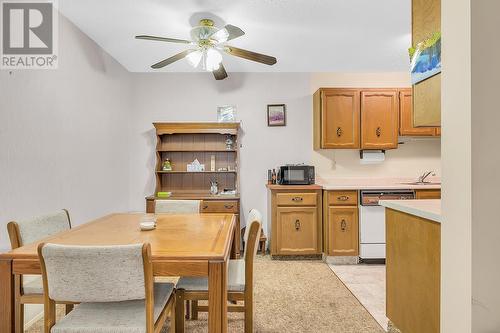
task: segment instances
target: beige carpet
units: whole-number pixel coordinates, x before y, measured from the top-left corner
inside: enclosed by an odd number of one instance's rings
[[[335,275],[326,264],[320,261],[282,261],[270,260],[269,256],[264,257],[258,256],[255,265],[255,308],[254,328],[255,332],[276,333],[300,332],[323,333],[380,333],[384,332],[373,318]],[[186,332],[207,332],[207,325],[206,314],[200,314],[200,319],[196,321],[186,320]],[[230,313],[229,318],[229,332],[244,332],[243,325],[243,313]],[[33,333],[43,333],[41,320],[26,332]]]

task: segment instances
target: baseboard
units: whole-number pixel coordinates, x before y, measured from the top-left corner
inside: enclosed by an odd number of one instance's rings
[[[328,264],[337,265],[355,265],[359,263],[359,257],[357,256],[326,256],[322,259]]]

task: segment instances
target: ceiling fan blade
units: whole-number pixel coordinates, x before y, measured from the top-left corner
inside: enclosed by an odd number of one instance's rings
[[[243,36],[246,33],[238,27],[229,24],[224,27],[224,29],[226,29],[228,31],[229,35],[227,39],[227,41]]]
[[[152,65],[151,67],[154,69],[158,69],[166,66],[185,57],[192,52],[196,51],[197,50],[189,49],[191,50],[186,50],[168,58]]]
[[[163,37],[152,36],[148,35],[138,35],[134,37],[137,39],[160,41],[168,42],[177,43],[189,44],[192,43],[191,41],[179,39]]]
[[[227,73],[222,63],[220,63],[220,65],[219,69],[213,71],[213,74],[216,80],[222,80],[228,77]]]
[[[224,49],[225,52],[231,55],[243,58],[249,60],[261,63],[268,65],[274,65],[277,61],[278,60],[274,57],[258,53],[242,49],[231,46],[225,46]]]
[[[241,36],[245,34],[241,29],[235,26],[227,24],[224,28],[223,28],[210,35],[209,39],[215,40],[218,43],[222,43],[236,38]]]

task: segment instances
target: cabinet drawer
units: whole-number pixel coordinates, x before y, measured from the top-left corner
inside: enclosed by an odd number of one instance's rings
[[[239,213],[239,208],[238,201],[231,201],[211,200],[204,200],[201,204],[200,211],[203,213]]]
[[[313,206],[317,204],[317,193],[278,193],[276,196],[276,201],[278,206]]]
[[[329,191],[328,194],[328,204],[330,205],[343,206],[356,206],[358,203],[358,195],[357,191],[353,190],[355,191]]]

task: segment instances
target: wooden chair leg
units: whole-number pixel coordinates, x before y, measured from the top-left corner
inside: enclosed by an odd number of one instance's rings
[[[178,333],[184,333],[184,327],[185,321],[184,323],[185,318],[184,291],[182,290],[177,290],[176,292],[175,317],[175,332]]]
[[[22,277],[19,275],[15,275],[14,280],[15,297],[14,304],[14,309],[15,313],[14,324],[15,325],[14,329],[15,333],[24,333],[24,304],[21,303],[21,293]]]
[[[73,310],[74,306],[73,304],[66,304],[65,307],[65,313],[66,315],[70,313]]]
[[[192,307],[192,313],[191,318],[194,320],[198,320],[198,301],[196,300],[192,300],[191,309]]]
[[[245,294],[244,309],[245,313],[244,314],[245,328],[244,332],[247,333],[253,333],[253,296],[251,292],[246,292]]]
[[[185,315],[185,319],[190,319],[191,313],[191,302],[192,301],[189,300],[185,301],[185,309],[186,313]]]
[[[24,304],[22,304],[18,298],[16,298],[15,303],[15,333],[23,333],[24,331]]]
[[[177,314],[176,303],[175,301],[174,303],[171,307],[170,314],[170,320],[169,333],[176,333],[177,331],[177,324],[176,326],[177,321],[176,314]],[[177,299],[176,300],[177,302]]]

